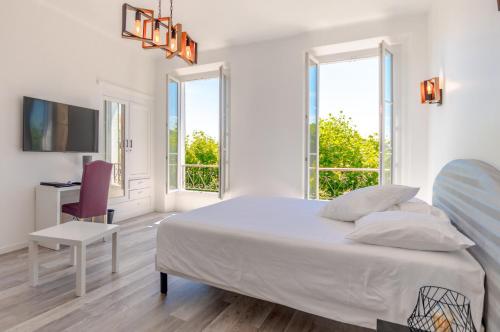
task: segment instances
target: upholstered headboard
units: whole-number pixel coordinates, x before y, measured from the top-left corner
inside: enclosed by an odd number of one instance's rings
[[[500,331],[500,171],[488,164],[477,160],[456,160],[447,164],[440,172],[435,181],[433,189],[433,204],[446,212],[452,221],[459,229],[477,244],[470,249],[471,254],[476,258],[483,267],[486,273],[486,298],[484,319],[487,332]]]

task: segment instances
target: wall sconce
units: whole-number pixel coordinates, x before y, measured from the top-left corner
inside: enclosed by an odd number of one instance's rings
[[[421,103],[423,104],[427,103],[428,104],[442,104],[442,89],[439,82],[441,80],[437,77],[421,82]]]

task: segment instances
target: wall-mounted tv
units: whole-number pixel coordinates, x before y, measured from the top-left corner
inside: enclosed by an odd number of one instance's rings
[[[24,97],[23,104],[23,151],[58,152],[98,152],[99,118],[99,112],[96,110],[28,97]]]

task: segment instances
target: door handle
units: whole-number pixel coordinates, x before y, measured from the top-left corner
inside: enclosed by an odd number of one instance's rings
[[[131,139],[130,142],[130,148],[133,148],[133,139]]]

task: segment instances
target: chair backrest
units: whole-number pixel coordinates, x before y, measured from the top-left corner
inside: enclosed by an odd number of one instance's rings
[[[112,168],[112,164],[99,160],[85,164],[84,167],[80,192],[80,212],[81,218],[86,218],[105,215],[107,212],[108,195],[111,177]]]

